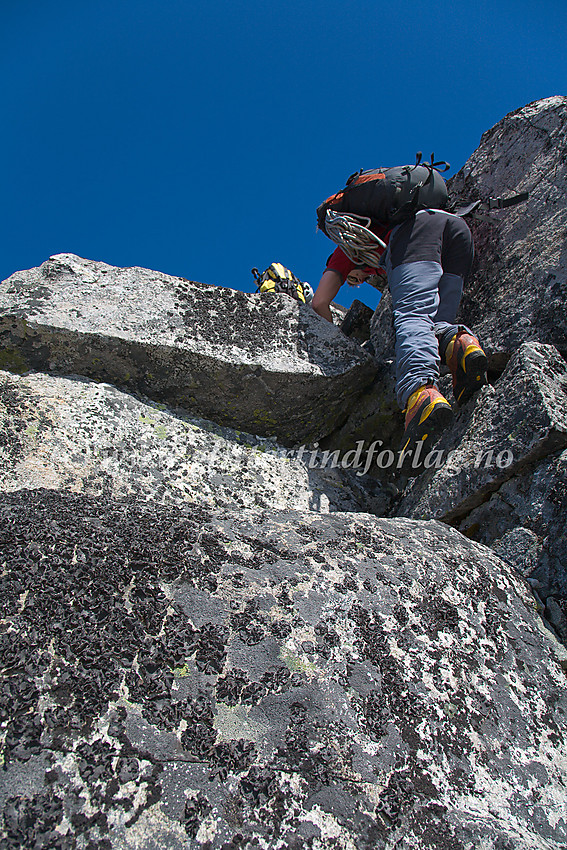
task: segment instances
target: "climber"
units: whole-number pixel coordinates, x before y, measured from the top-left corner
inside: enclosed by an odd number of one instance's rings
[[[438,390],[439,368],[440,359],[449,366],[452,374],[453,392],[458,405],[462,405],[486,383],[487,360],[478,340],[467,327],[455,323],[464,281],[471,268],[473,256],[473,242],[469,228],[462,218],[439,209],[420,209],[381,237],[389,244],[380,261],[386,270],[392,300],[395,336],[396,388],[398,402],[405,412],[405,423],[401,449],[408,455],[422,442],[421,457],[426,457],[431,447],[453,416],[451,405]],[[313,298],[312,307],[322,316],[332,322],[329,305],[350,273],[361,277],[372,269],[358,267],[339,247],[332,255]]]

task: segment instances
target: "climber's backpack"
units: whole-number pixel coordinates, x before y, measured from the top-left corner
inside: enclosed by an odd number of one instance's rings
[[[303,283],[288,269],[280,263],[274,262],[261,274],[257,268],[252,268],[252,272],[257,284],[257,292],[264,293],[284,293],[302,303],[306,303],[306,300],[310,300],[308,296],[313,294],[308,284]]]
[[[348,178],[345,188],[329,198],[317,208],[318,227],[326,233],[326,215],[328,210],[338,213],[344,213],[370,219],[369,225],[376,225],[390,229],[410,217],[420,209],[444,209],[448,202],[448,194],[445,181],[438,169],[442,165],[445,172],[450,166],[447,162],[435,162],[432,154],[430,163],[421,163],[421,153],[417,153],[415,165],[409,165],[356,172]]]
[[[450,166],[444,161],[435,162],[433,153],[430,163],[421,163],[421,152],[417,152],[416,164],[357,172],[349,177],[344,189],[327,199],[317,210],[318,227],[339,246],[354,263],[378,266],[386,245],[380,237],[395,226],[410,218],[420,209],[448,209],[448,194],[445,181],[438,169],[442,165],[445,172]],[[463,217],[467,216],[479,220],[492,220],[482,212],[505,208],[527,200],[529,194],[525,192],[509,198],[491,198],[486,202],[478,200],[458,209],[449,209],[453,214]]]

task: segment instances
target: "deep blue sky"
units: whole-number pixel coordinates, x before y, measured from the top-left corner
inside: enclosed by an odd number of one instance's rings
[[[0,160],[2,164],[0,279],[43,262],[51,253],[68,252],[120,266],[138,265],[197,280],[254,291],[250,268],[279,260],[315,286],[333,245],[315,229],[315,208],[356,169],[413,162],[416,150],[448,160],[457,171],[477,146],[482,133],[509,112],[539,98],[567,93],[567,0],[473,0],[417,2],[413,0],[236,0],[229,2],[167,0],[2,0],[0,39],[1,96]],[[374,306],[374,291],[343,288],[337,300],[347,305],[356,296]]]

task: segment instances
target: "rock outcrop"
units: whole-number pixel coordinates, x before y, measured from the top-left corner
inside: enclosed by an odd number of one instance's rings
[[[65,375],[77,374],[117,386],[184,409],[193,414],[261,436],[273,436],[288,446],[320,438],[341,424],[359,394],[377,372],[371,357],[308,307],[282,295],[261,296],[189,281],[140,268],[118,268],[66,254],[53,256],[39,268],[14,274],[0,286],[0,367],[22,372],[32,369]]]
[[[473,201],[502,197],[506,198],[529,191],[529,200],[516,206],[487,213],[482,221],[469,221],[475,239],[475,262],[461,301],[460,319],[475,329],[487,352],[491,369],[500,373],[510,356],[523,342],[538,341],[553,345],[563,353],[567,354],[567,245],[567,164],[564,153],[567,148],[567,97],[552,97],[529,105],[508,115],[483,135],[480,145],[464,166],[449,182],[450,196],[456,208]],[[391,300],[382,298],[371,324],[371,339],[378,360],[387,362],[392,357]]]
[[[483,135],[479,147],[450,182],[451,195],[457,203],[493,197],[509,197],[522,192],[529,192],[528,201],[506,210],[492,212],[487,216],[491,221],[473,224],[476,250],[476,262],[461,305],[462,316],[472,324],[482,340],[495,368],[501,367],[524,341],[538,341],[552,345],[567,354],[567,164],[567,97],[549,97],[511,113]]]
[[[181,506],[188,501],[214,506],[293,508],[324,512],[338,510],[369,510],[369,504],[378,499],[374,509],[382,514],[388,507],[377,491],[373,497],[354,476],[329,468],[311,468],[274,441],[235,431],[128,394],[110,385],[79,378],[64,378],[37,373],[21,377],[0,371],[0,405],[3,439],[0,443],[0,492],[29,488],[45,488],[112,497],[135,496],[140,499]]]
[[[451,184],[459,201],[530,190],[529,202],[476,224],[477,265],[463,301],[463,320],[479,333],[490,354],[490,384],[460,410],[424,474],[409,480],[387,465],[366,464],[371,442],[397,451],[402,422],[394,397],[391,303],[387,292],[371,320],[369,349],[285,296],[250,295],[135,268],[124,270],[63,253],[0,284],[0,695],[0,843],[8,848],[29,847],[220,850],[327,850],[442,850],[559,850],[567,845],[567,649],[567,552],[565,530],[567,479],[564,150],[567,98],[549,98],[511,114],[482,137],[480,146]]]
[[[565,156],[567,133],[567,97],[551,97],[512,112],[482,136],[480,146],[450,182],[451,197],[456,207],[478,199],[486,202],[492,197],[509,197],[528,190],[529,200],[516,206],[487,213],[484,220],[471,220],[477,257],[461,303],[460,319],[475,330],[488,354],[491,386],[457,413],[455,424],[438,445],[444,457],[438,467],[407,485],[398,483],[404,494],[393,511],[407,516],[443,518],[482,542],[500,547],[502,535],[511,535],[508,540],[522,539],[523,529],[536,536],[539,555],[532,564],[533,547],[528,547],[522,560],[522,548],[505,544],[497,551],[509,553],[510,562],[532,577],[543,597],[567,597],[567,573],[557,518],[562,503],[565,475],[561,452],[565,422],[565,387],[567,262],[565,235],[567,227]],[[374,405],[368,401],[369,388],[362,397],[366,406],[357,405],[349,419],[369,441],[376,410],[393,411],[383,442],[396,450],[403,426],[395,411],[393,360],[394,342],[391,299],[384,295],[371,321],[371,340],[381,379],[374,382]],[[451,399],[450,379],[444,378],[441,387]],[[492,463],[476,465],[476,458],[487,459],[492,448]],[[339,433],[344,444],[348,439],[344,424]],[[506,452],[511,450],[515,461],[508,465]],[[538,441],[549,425],[548,438]],[[511,357],[510,370],[503,371]]]
[[[454,426],[443,435],[430,459],[430,469],[413,480],[396,512],[401,515],[425,518],[438,518],[450,523],[467,515],[471,510],[484,502],[508,480],[529,468],[542,459],[567,447],[567,365],[553,347],[535,343],[524,344],[512,358],[497,385],[484,387],[475,402],[457,418]]]
[[[490,551],[439,523],[348,514],[319,515],[314,512],[212,512],[199,506],[182,511],[47,491],[20,491],[0,497],[1,537],[6,565],[2,579],[4,615],[10,623],[2,642],[3,694],[12,711],[5,733],[2,802],[4,806],[6,847],[57,845],[135,848],[324,847],[470,847],[559,848],[565,842],[565,716],[567,700],[563,671],[554,659],[533,603],[521,581]]]

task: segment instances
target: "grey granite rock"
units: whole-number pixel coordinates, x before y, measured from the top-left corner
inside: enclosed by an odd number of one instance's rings
[[[364,342],[370,339],[370,324],[374,311],[358,299],[354,299],[350,307],[346,313],[341,323],[340,328],[345,335],[360,342]]]
[[[461,411],[454,424],[442,437],[429,459],[430,468],[416,479],[407,489],[396,513],[401,516],[434,517],[450,522],[458,521],[484,502],[507,481],[525,471],[539,460],[564,448],[567,444],[567,365],[554,348],[538,343],[526,343],[516,352],[495,387],[487,386]]]
[[[542,545],[538,537],[533,531],[521,526],[516,526],[500,536],[494,534],[488,544],[496,554],[507,562],[526,577],[531,577],[538,563],[542,549]],[[495,494],[483,507],[490,516],[491,522],[498,513],[497,505],[499,494]],[[475,530],[470,522],[471,515],[463,523],[463,530],[468,536],[472,536],[471,532]]]
[[[528,201],[517,206],[488,214],[493,223],[481,222],[473,225],[476,250],[476,263],[462,302],[462,321],[470,323],[478,334],[494,366],[502,366],[510,355],[524,341],[536,340],[553,345],[563,352],[567,352],[567,243],[565,237],[567,226],[567,97],[556,96],[534,102],[509,114],[483,135],[479,147],[450,182],[450,197],[457,202],[503,196],[507,197],[526,191],[530,193]]]
[[[566,525],[567,507],[567,450],[542,461],[533,468],[506,481],[488,502],[471,511],[458,526],[462,532],[494,548],[500,556],[537,582],[538,593],[544,597],[555,594],[567,600],[567,529]]]
[[[273,435],[288,446],[326,435],[344,420],[353,402],[377,372],[373,359],[310,308],[284,295],[265,296],[196,283],[140,268],[118,268],[60,253],[38,268],[16,273],[0,285],[0,367],[22,373],[31,369],[62,374],[78,374],[146,395],[218,423],[263,436]]]
[[[381,466],[382,460],[378,460],[380,454],[384,454],[384,464],[390,457],[383,453],[398,451],[404,425],[404,418],[397,404],[393,388],[393,380],[389,381],[389,373],[385,370],[364,392],[357,401],[345,422],[328,436],[320,441],[321,447],[327,451],[338,450],[343,458],[348,458],[354,452],[358,454],[360,467],[368,470],[368,474],[379,480],[391,482],[395,476],[391,466]]]
[[[567,618],[563,609],[559,601],[550,596],[546,600],[546,605],[545,614],[547,619],[551,624],[564,644],[567,644]]]
[[[383,295],[378,305],[370,322],[370,339],[373,346],[375,359],[383,366],[390,366],[390,378],[392,382],[396,382],[392,366],[395,354],[395,335],[393,325],[392,300],[389,290],[386,290]]]
[[[40,374],[20,376],[0,371],[0,491],[42,487],[118,497],[135,495],[138,499],[182,505],[188,501],[214,506],[293,508],[318,511],[371,509],[363,482],[339,469],[310,468],[310,455],[303,461],[274,441],[233,430],[134,397],[107,384]],[[375,510],[386,511],[386,500],[374,491]]]
[[[3,551],[0,656],[2,667],[2,846],[217,850],[223,848],[425,850],[449,847],[464,850],[560,850],[567,842],[567,813],[565,807],[567,693],[559,646],[541,624],[522,580],[488,550],[440,523],[336,513],[215,511],[196,506],[184,510],[42,490],[0,494],[0,541]]]
[[[120,269],[63,254],[37,269],[18,273],[0,286],[0,369],[0,426],[0,846],[127,850],[328,850],[559,850],[567,845],[566,651],[543,624],[538,609],[564,638],[567,589],[565,520],[567,484],[566,366],[549,342],[565,352],[565,98],[551,98],[512,113],[484,136],[479,149],[452,183],[461,200],[530,189],[530,202],[476,226],[478,266],[465,296],[463,319],[481,333],[497,372],[521,343],[501,378],[462,410],[438,449],[455,453],[411,484],[396,510],[417,517],[439,516],[462,531],[425,519],[372,517],[360,509],[388,510],[380,486],[359,480],[355,469],[320,469],[319,456],[375,440],[397,449],[402,421],[393,395],[393,337],[388,294],[371,321],[375,361],[333,327],[283,295],[270,299],[197,284],[142,269]],[[319,442],[312,459],[291,457],[281,445]],[[537,602],[520,571],[542,597]],[[334,305],[335,322],[346,313]]]

